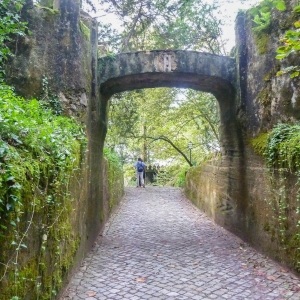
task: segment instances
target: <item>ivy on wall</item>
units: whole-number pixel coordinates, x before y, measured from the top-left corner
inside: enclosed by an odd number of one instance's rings
[[[45,109],[37,99],[27,100],[15,95],[12,88],[3,84],[0,87],[0,251],[1,255],[0,264],[0,300],[15,300],[27,298],[29,290],[31,299],[52,299],[60,288],[64,275],[72,265],[75,254],[80,242],[80,237],[75,235],[72,230],[72,218],[74,202],[69,193],[69,184],[74,176],[80,176],[80,171],[82,155],[86,148],[86,139],[84,129],[73,119],[56,115],[51,108]]]
[[[277,51],[277,55],[275,59],[282,60],[294,53],[297,54],[300,49],[300,20],[299,20],[295,22],[294,23],[294,27],[297,29],[293,30],[288,30],[285,34],[280,40],[284,45],[277,48],[276,53]],[[300,75],[300,66],[298,65],[292,65],[281,69],[281,70],[277,72],[277,75],[281,75],[284,74],[289,73],[291,78],[292,78],[296,77]],[[300,6],[296,6],[293,10],[293,13],[297,15],[300,13]]]
[[[292,257],[295,269],[300,271],[300,179],[300,124],[294,124],[278,123],[270,132],[262,134],[250,141],[256,153],[264,157],[268,167],[268,172],[271,188],[265,201],[270,206],[274,219],[269,222],[274,222],[274,226],[272,236],[276,232],[275,228],[277,228],[278,239],[281,245],[282,251],[286,251]],[[292,199],[293,194],[296,198]]]

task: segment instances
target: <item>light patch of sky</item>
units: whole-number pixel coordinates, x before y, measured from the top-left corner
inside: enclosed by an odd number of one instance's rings
[[[227,52],[229,52],[235,44],[235,20],[237,15],[240,10],[246,10],[250,8],[261,1],[254,0],[238,1],[235,0],[231,1],[227,1],[221,4],[219,19],[221,17],[225,24],[223,27],[223,38],[226,42],[225,48]]]
[[[216,17],[221,18],[224,23],[223,30],[223,39],[226,43],[225,44],[225,48],[226,52],[229,52],[235,44],[235,28],[234,30],[235,23],[235,19],[239,10],[244,10],[248,9],[261,1],[257,0],[230,0],[224,1],[208,0],[207,3],[218,2],[220,6],[220,8]],[[95,6],[97,10],[96,12],[90,12],[91,16],[95,18],[100,22],[107,24],[112,24],[112,27],[117,30],[121,30],[122,23],[112,14],[106,14],[104,10],[105,6],[95,3]]]

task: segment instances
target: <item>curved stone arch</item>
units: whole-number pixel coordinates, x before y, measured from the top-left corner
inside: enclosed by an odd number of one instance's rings
[[[221,124],[221,139],[222,147],[226,152],[231,151],[239,151],[238,127],[236,123],[236,67],[234,58],[193,51],[187,51],[179,50],[175,51],[163,50],[155,50],[151,51],[144,51],[129,53],[123,53],[113,56],[107,56],[98,59],[98,82],[100,91],[101,105],[101,116],[102,123],[106,128],[107,120],[107,103],[109,99],[113,94],[129,90],[159,87],[169,87],[190,88],[201,91],[208,92],[214,95],[219,103]],[[105,128],[104,136],[106,132]]]

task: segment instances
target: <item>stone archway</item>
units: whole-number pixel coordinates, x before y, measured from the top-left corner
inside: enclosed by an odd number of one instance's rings
[[[236,67],[234,58],[193,51],[188,51],[178,50],[174,51],[164,50],[154,50],[152,51],[144,51],[129,53],[122,53],[118,55],[102,57],[98,59],[98,85],[100,92],[100,117],[102,125],[102,141],[105,137],[107,128],[107,102],[112,95],[123,91],[146,88],[163,87],[169,87],[190,88],[201,91],[212,93],[216,98],[219,104],[221,125],[220,131],[221,137],[220,137],[222,149],[225,153],[240,152],[240,142],[238,130],[236,123]]]
[[[101,126],[93,134],[99,142],[101,154],[107,130],[108,100],[113,94],[124,91],[144,88],[165,87],[191,88],[200,91],[208,92],[214,95],[218,101],[220,112],[220,139],[222,151],[222,158],[217,168],[221,181],[215,183],[222,192],[217,193],[219,198],[212,200],[216,203],[207,207],[214,207],[212,212],[210,213],[219,224],[241,229],[239,225],[244,223],[243,219],[245,215],[246,203],[239,195],[246,195],[243,145],[242,132],[237,116],[238,90],[235,59],[227,57],[192,51],[184,51],[154,50],[150,51],[128,53],[124,53],[114,56],[109,56],[98,59],[98,85],[100,100],[99,112]]]

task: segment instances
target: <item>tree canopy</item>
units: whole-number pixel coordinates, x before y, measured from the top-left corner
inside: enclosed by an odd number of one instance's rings
[[[110,14],[114,14],[119,21],[122,29],[117,41],[112,45],[113,49],[120,49],[121,52],[161,48],[164,49],[179,49],[200,50],[215,53],[223,53],[221,34],[221,21],[215,17],[214,12],[218,9],[218,5],[214,2],[208,3],[203,1],[195,0],[191,0],[187,1],[181,0],[172,1],[168,0],[101,0],[102,7],[107,7],[105,11]],[[100,42],[110,42],[106,38],[107,27],[100,27]]]
[[[187,90],[163,88],[157,89],[148,89],[122,93],[111,99],[109,128],[109,132],[106,143],[110,147],[120,149],[119,143],[126,144],[129,156],[125,157],[129,161],[141,154],[147,162],[156,161],[172,161],[180,164],[184,161],[190,165],[194,162],[208,155],[210,152],[219,150],[218,134],[218,126],[219,118],[217,101],[212,95],[191,90]],[[194,143],[193,158],[191,162],[187,148],[189,142]]]

